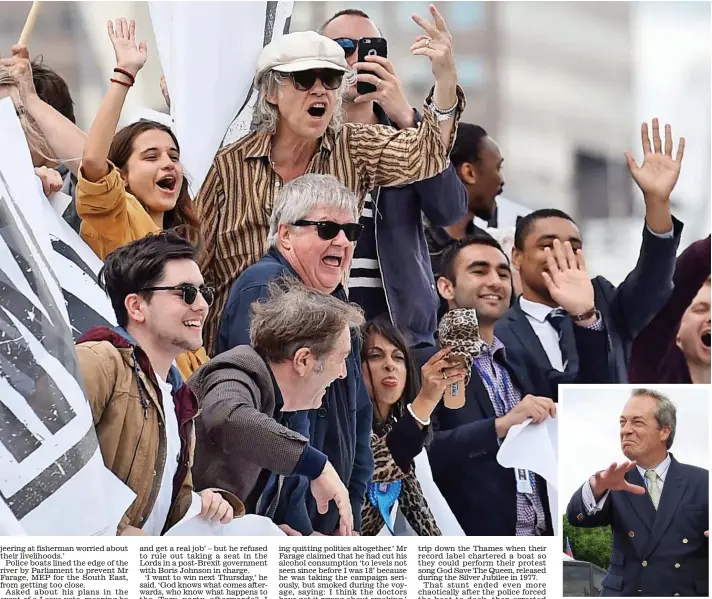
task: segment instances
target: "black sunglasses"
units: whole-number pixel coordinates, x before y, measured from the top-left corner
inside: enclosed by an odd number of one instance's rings
[[[359,40],[350,38],[337,38],[333,40],[340,45],[344,51],[346,57],[351,56],[357,49]]]
[[[299,220],[292,224],[295,226],[316,226],[318,235],[322,240],[329,240],[334,239],[342,229],[348,241],[354,242],[359,238],[363,229],[363,225],[356,223],[350,223],[342,224],[331,221],[321,221]]]
[[[200,287],[190,284],[180,284],[182,285],[170,286],[144,287],[138,291],[158,291],[162,290],[181,291],[183,301],[188,305],[192,305],[197,298],[198,291],[202,295],[209,307],[213,304],[215,297],[215,291],[213,287],[202,285]]]
[[[321,81],[325,89],[330,90],[338,89],[342,81],[344,72],[333,69],[310,69],[308,70],[291,72],[290,75],[296,89],[300,91],[308,91],[313,87],[317,79]]]

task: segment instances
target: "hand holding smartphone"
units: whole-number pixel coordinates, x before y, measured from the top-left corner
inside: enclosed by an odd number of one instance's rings
[[[358,62],[366,62],[366,56],[375,55],[387,58],[387,42],[385,38],[360,38],[358,45]],[[376,86],[370,83],[358,81],[357,84],[357,91],[359,95],[365,95],[376,91]],[[370,71],[362,70],[358,70],[357,74],[374,74]]]

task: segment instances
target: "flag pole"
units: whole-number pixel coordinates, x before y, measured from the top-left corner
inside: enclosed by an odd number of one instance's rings
[[[32,4],[17,44],[27,46],[27,42],[34,26],[38,15],[41,2],[39,0],[35,0]]]

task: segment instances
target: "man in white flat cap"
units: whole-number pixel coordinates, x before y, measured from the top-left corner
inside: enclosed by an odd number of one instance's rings
[[[425,103],[422,122],[419,127],[399,130],[383,126],[342,122],[341,106],[345,89],[354,77],[348,66],[343,48],[336,42],[315,32],[298,32],[282,36],[265,47],[258,58],[255,79],[259,94],[254,113],[253,132],[219,151],[196,200],[205,247],[200,266],[205,276],[216,288],[215,308],[205,325],[205,348],[214,356],[217,326],[230,289],[238,276],[268,251],[269,218],[282,184],[306,173],[332,174],[357,195],[362,209],[366,193],[377,186],[404,185],[436,175],[446,168],[458,121],[465,105],[464,94],[458,86],[451,36],[440,13],[431,5],[432,23],[414,14],[412,19],[425,30],[411,47],[412,54],[429,56],[435,84]],[[380,79],[375,75],[364,75],[378,87]]]

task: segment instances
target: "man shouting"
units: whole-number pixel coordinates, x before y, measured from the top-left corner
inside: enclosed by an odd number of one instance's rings
[[[708,596],[708,470],[680,463],[669,452],[676,433],[676,407],[665,395],[651,389],[634,389],[620,416],[620,435],[622,452],[630,462],[614,463],[605,470],[594,474],[572,497],[567,510],[567,517],[571,525],[582,527],[612,526],[613,535],[609,573],[602,583],[602,596]]]

